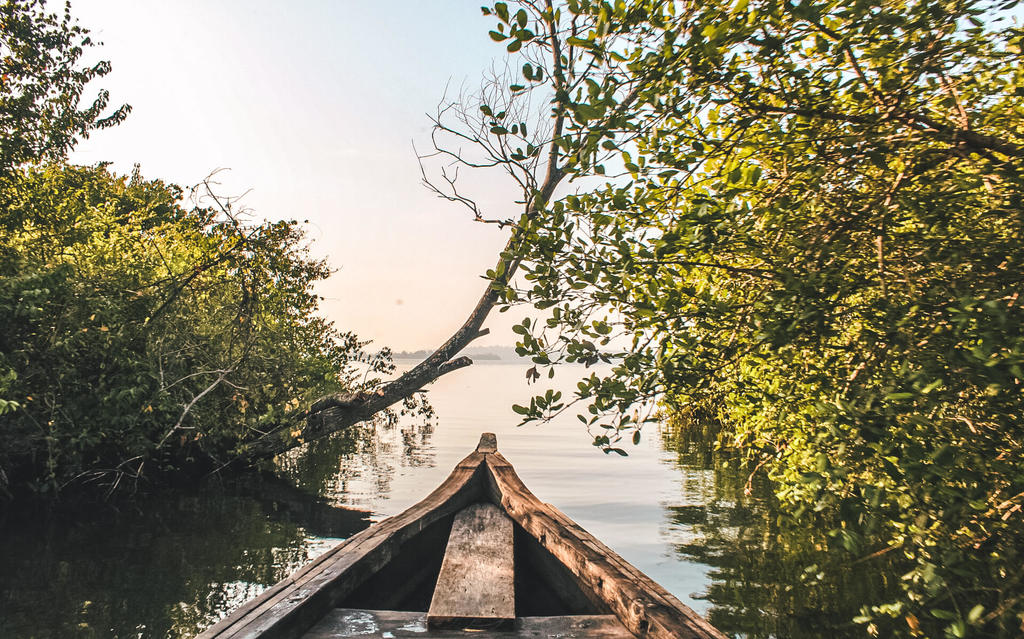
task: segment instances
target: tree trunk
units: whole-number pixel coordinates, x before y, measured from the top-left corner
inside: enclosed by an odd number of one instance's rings
[[[412,395],[431,382],[449,372],[471,365],[472,361],[469,357],[456,355],[474,340],[488,333],[482,326],[492,308],[499,302],[501,284],[508,282],[515,270],[516,262],[502,258],[498,268],[504,267],[504,276],[498,283],[490,283],[466,321],[448,340],[421,363],[375,392],[329,396],[316,401],[304,415],[305,422],[298,437],[292,436],[291,430],[296,424],[288,424],[280,426],[248,445],[243,454],[244,460],[249,462],[272,457],[304,442],[317,439],[371,418],[377,413]],[[510,255],[519,234],[514,231],[503,254]]]

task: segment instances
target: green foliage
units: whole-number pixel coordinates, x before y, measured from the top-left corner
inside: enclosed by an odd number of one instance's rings
[[[118,177],[104,169],[54,165],[21,172],[19,179],[2,184],[9,207],[0,228],[0,314],[6,323],[0,338],[0,394],[6,410],[0,417],[0,470],[15,487],[53,493],[70,483],[96,481],[112,486],[124,479],[185,467],[220,465],[243,451],[246,444],[322,394],[343,389],[349,382],[349,362],[361,346],[351,334],[340,334],[316,314],[318,300],[310,285],[329,274],[325,264],[307,257],[300,228],[293,222],[249,222],[224,201],[212,199],[213,206],[182,207],[180,190],[157,181]]]
[[[109,73],[110,65],[105,60],[86,67],[79,64],[85,52],[94,44],[87,30],[73,22],[67,3],[62,16],[47,13],[43,0],[5,0],[0,5],[0,178],[8,177],[13,169],[25,163],[62,159],[79,138],[87,137],[90,131],[116,125],[128,115],[129,107],[123,106],[105,115],[110,95],[102,89],[92,101],[81,108],[86,83]]]
[[[894,636],[1016,636],[1024,619],[1024,589],[1019,572],[1024,544],[1023,312],[1021,306],[1024,223],[1024,33],[1006,18],[1019,7],[1015,2],[784,2],[765,0],[689,4],[641,0],[611,3],[574,0],[556,9],[533,11],[531,21],[556,37],[521,40],[530,90],[549,90],[553,119],[564,118],[562,134],[553,139],[564,169],[581,185],[577,193],[551,202],[518,225],[524,285],[505,289],[505,301],[531,303],[543,316],[518,327],[519,349],[541,368],[567,362],[613,364],[611,376],[582,379],[575,399],[589,404],[584,420],[607,451],[641,427],[655,404],[710,407],[729,432],[727,442],[762,460],[792,510],[829,521],[836,547],[857,556],[897,552],[910,562],[900,599],[869,602],[860,620],[876,632],[882,619],[895,619]],[[518,410],[529,419],[546,417],[551,398],[540,396]],[[514,28],[514,9],[487,11]]]
[[[195,194],[192,208],[182,203],[182,190],[158,181],[117,177],[102,167],[87,168],[64,165],[68,150],[92,131],[120,123],[128,113],[126,105],[105,115],[110,98],[104,90],[83,106],[87,83],[110,72],[107,61],[84,67],[80,62],[93,41],[64,8],[63,17],[47,13],[42,0],[9,0],[0,5],[0,314],[6,326],[0,336],[0,494],[29,490],[53,495],[70,484],[99,483],[113,490],[126,478],[211,469],[247,455],[250,443],[269,432],[282,450],[300,441],[297,416],[314,398],[354,386],[351,359],[366,359],[354,335],[339,333],[317,314],[318,300],[310,286],[330,273],[324,263],[310,258],[296,222],[255,222],[209,190]],[[365,364],[369,372],[388,371],[391,365],[386,349]]]

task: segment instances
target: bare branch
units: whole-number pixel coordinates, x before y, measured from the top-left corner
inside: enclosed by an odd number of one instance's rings
[[[204,397],[216,388],[225,378],[229,374],[234,371],[234,368],[223,370],[218,377],[202,391],[194,396],[184,407],[176,423],[161,439],[158,443],[155,448],[160,449],[172,435],[183,428],[182,424],[193,407]]]

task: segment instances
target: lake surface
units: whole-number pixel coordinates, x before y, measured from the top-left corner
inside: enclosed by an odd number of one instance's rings
[[[196,490],[148,497],[125,504],[62,509],[59,513],[27,510],[5,513],[0,521],[0,637],[190,637],[313,557],[375,521],[400,512],[429,493],[476,444],[481,432],[496,432],[500,449],[538,498],[553,504],[732,637],[781,637],[862,636],[864,631],[850,622],[862,603],[893,587],[875,565],[840,566],[816,533],[781,525],[770,486],[740,464],[714,452],[709,444],[666,427],[646,427],[639,446],[625,446],[630,456],[605,455],[591,445],[592,437],[571,411],[549,424],[520,426],[510,405],[523,402],[548,379],[528,388],[523,364],[482,362],[444,377],[429,389],[436,415],[432,426],[408,417],[389,427],[362,427],[283,461],[282,478],[249,477],[233,481],[215,479]],[[584,369],[568,367],[551,384],[571,389]]]

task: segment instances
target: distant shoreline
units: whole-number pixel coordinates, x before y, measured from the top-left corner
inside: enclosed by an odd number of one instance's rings
[[[484,347],[469,347],[459,354],[466,355],[477,361],[497,361],[514,362],[527,360],[516,354],[514,346],[502,346]],[[392,354],[394,360],[423,360],[434,351],[425,349],[413,351],[397,351]]]

